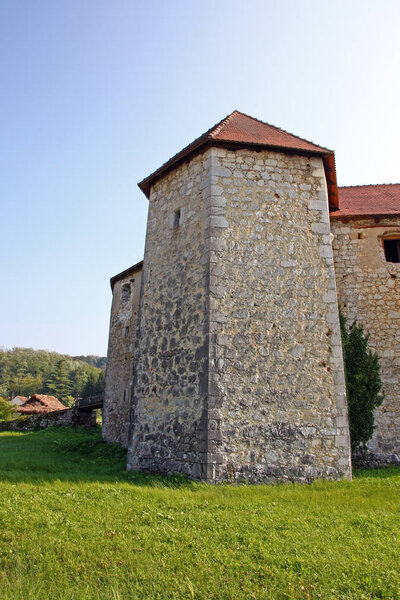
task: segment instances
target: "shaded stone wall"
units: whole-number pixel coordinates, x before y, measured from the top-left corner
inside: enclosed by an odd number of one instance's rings
[[[79,411],[72,407],[71,409],[56,411],[48,413],[26,416],[10,421],[6,421],[0,422],[0,431],[32,431],[54,426],[66,427],[69,426],[76,426],[91,427],[96,425],[96,415],[95,411]]]
[[[151,190],[144,261],[140,314],[140,324],[135,357],[130,439],[128,455],[128,468],[167,472],[172,471],[185,473],[194,477],[204,477],[203,466],[205,459],[204,421],[207,392],[207,317],[208,311],[206,239],[205,235],[206,199],[209,192],[209,151],[176,168],[154,184]]]
[[[339,302],[350,324],[355,320],[363,324],[365,331],[370,335],[369,346],[379,354],[385,397],[384,403],[376,411],[376,428],[373,438],[367,445],[376,459],[386,463],[394,460],[393,454],[400,454],[400,279],[400,264],[386,262],[381,236],[391,233],[400,233],[400,218],[354,218],[343,221],[332,218],[332,232],[335,236],[333,244]]]
[[[127,448],[130,418],[130,407],[134,350],[142,273],[141,268],[137,268],[132,271],[128,271],[123,277],[114,283],[109,335],[109,339],[103,408],[103,423],[102,427],[103,437],[109,443],[116,442]]]
[[[210,383],[209,404],[213,406],[209,427],[209,442],[213,441],[212,451],[216,458],[214,476],[216,480],[279,481],[284,480],[309,481],[316,477],[351,477],[350,453],[341,343],[338,318],[325,176],[321,159],[264,151],[212,149],[212,182],[211,197],[218,215],[218,223],[211,238]]]

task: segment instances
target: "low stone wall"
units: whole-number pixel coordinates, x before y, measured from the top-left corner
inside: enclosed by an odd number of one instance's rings
[[[52,426],[79,426],[90,427],[96,425],[96,413],[93,411],[79,411],[74,408],[70,409],[42,414],[33,415],[29,417],[24,417],[11,421],[0,422],[0,431],[32,431],[46,428]]]
[[[352,462],[354,467],[359,468],[377,468],[386,467],[393,465],[400,466],[400,458],[398,454],[388,454],[378,453],[374,452],[367,448],[365,449],[360,448],[355,451],[352,458]]]

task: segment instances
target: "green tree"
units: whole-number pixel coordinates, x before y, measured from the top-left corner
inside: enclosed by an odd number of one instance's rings
[[[27,397],[35,393],[39,393],[42,388],[42,377],[39,375],[33,375],[29,373],[22,376],[16,376],[11,379],[9,384],[14,395],[21,395]]]
[[[18,415],[17,411],[16,410],[8,401],[1,397],[0,398],[0,421],[7,421],[17,417]]]
[[[30,348],[15,348],[7,350],[0,348],[0,396],[7,398],[13,394],[27,396],[33,393],[54,395],[63,402],[71,395],[75,397],[82,394],[91,373],[92,375],[92,383],[95,389],[99,382],[100,387],[104,371],[97,368],[97,364],[103,363],[104,358],[93,356],[85,357],[81,360],[45,350],[34,350]]]
[[[348,322],[340,310],[340,321],[348,404],[351,447],[353,452],[361,444],[365,447],[366,442],[372,437],[374,429],[374,411],[376,407],[380,406],[383,400],[382,385],[378,355],[368,348],[368,335],[364,334],[363,326],[354,322],[350,328],[346,327]]]
[[[56,364],[54,368],[51,372],[46,382],[46,391],[50,394],[55,396],[62,402],[68,398],[71,394],[72,386],[69,375],[68,365],[66,359],[61,359]]]
[[[83,396],[92,395],[102,393],[104,389],[105,373],[103,370],[96,370],[91,371],[85,386],[83,390]]]

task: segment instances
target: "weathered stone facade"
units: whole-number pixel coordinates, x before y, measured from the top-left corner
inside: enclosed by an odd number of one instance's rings
[[[374,210],[374,201],[365,206],[365,194],[340,208],[333,152],[235,111],[138,184],[150,200],[141,286],[138,279],[130,303],[122,304],[123,286],[130,280],[128,271],[113,278],[114,290],[104,408],[104,438],[128,445],[128,468],[164,472],[179,472],[211,482],[230,481],[266,482],[289,481],[307,482],[318,477],[351,478],[350,445],[338,309],[338,297],[349,320],[362,321],[380,358],[386,395],[385,403],[377,412],[377,429],[369,448],[379,460],[388,462],[399,450],[400,429],[399,378],[400,264],[386,263],[380,238],[399,229],[399,219],[342,218],[352,210]],[[398,210],[393,188],[388,192],[387,210]],[[131,386],[133,395],[130,413],[126,395]],[[329,209],[334,237],[332,249]]]
[[[129,468],[181,472],[210,481],[279,481],[286,480],[309,481],[316,477],[351,476],[345,393],[325,177],[321,158],[288,155],[276,152],[211,148],[159,179],[151,189],[139,324],[140,331],[136,346],[132,421],[128,460]],[[173,224],[179,210],[179,223]]]
[[[75,426],[88,427],[94,427],[96,424],[96,415],[95,411],[81,411],[75,408],[70,409],[26,416],[10,421],[4,421],[0,422],[0,431],[33,431],[54,426],[65,427]]]
[[[140,263],[116,276],[111,281],[113,296],[110,323],[110,327],[103,410],[103,422],[102,429],[104,439],[109,442],[117,442],[126,448],[128,444],[128,435],[129,431],[132,377],[135,338],[137,323],[137,316],[141,286],[142,264]]]
[[[210,163],[209,152],[194,158],[158,181],[151,190],[143,270],[141,303],[139,315],[139,328],[135,353],[133,402],[131,420],[132,424],[128,456],[128,468],[182,472],[195,477],[205,477],[202,469],[205,462],[205,433],[208,359],[207,330],[208,297],[207,290],[208,262],[206,252],[206,216]]]
[[[211,228],[211,319],[210,369],[214,427],[218,433],[214,451],[220,457],[215,466],[215,479],[244,479],[252,481],[271,481],[287,479],[309,481],[316,477],[335,477],[350,476],[348,426],[341,346],[329,222],[328,199],[322,158],[283,154],[270,151],[212,149],[211,214],[218,214],[216,226]]]
[[[376,410],[375,421],[376,429],[373,437],[368,446],[374,458],[381,462],[389,462],[395,459],[394,455],[400,456],[400,408],[399,404],[400,376],[400,263],[386,262],[382,240],[388,235],[400,234],[400,217],[368,217],[362,218],[332,219],[331,227],[335,237],[333,242],[335,266],[338,294],[338,300],[350,324],[355,320],[364,325],[364,329],[370,336],[369,344],[379,355],[385,398],[383,404]]]

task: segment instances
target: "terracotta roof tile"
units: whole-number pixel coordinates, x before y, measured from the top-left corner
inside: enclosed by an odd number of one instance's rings
[[[374,185],[354,186],[339,187],[339,197],[340,209],[331,212],[331,217],[336,218],[354,216],[359,216],[400,215],[400,184],[378,184]]]
[[[46,413],[55,411],[64,410],[67,408],[56,398],[52,396],[37,394],[33,394],[24,404],[18,407],[17,411],[26,414],[35,414]]]
[[[296,136],[284,130],[249,116],[238,111],[235,111],[207,133],[210,138],[231,142],[235,142],[253,144],[259,144],[264,146],[307,151],[315,152],[324,154],[332,151]]]
[[[213,144],[244,146],[257,146],[285,151],[291,151],[300,153],[315,154],[323,157],[327,179],[331,206],[337,206],[337,191],[334,155],[333,151],[310,142],[272,125],[267,124],[236,110],[229,115],[175,155],[158,169],[138,184],[141,190],[149,197],[151,186],[156,179],[176,164],[191,154],[208,145]]]

